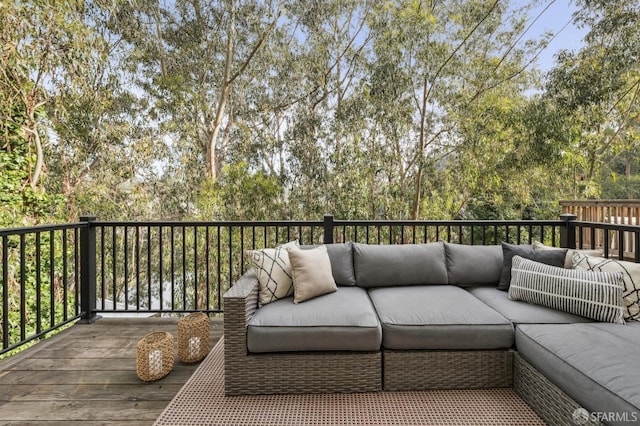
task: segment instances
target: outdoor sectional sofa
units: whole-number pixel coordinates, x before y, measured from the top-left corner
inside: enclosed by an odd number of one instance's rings
[[[533,250],[532,246],[493,245],[489,246],[469,246],[439,242],[430,244],[372,245],[353,243],[325,245],[337,290],[297,304],[290,296],[260,306],[260,287],[255,267],[249,271],[224,294],[225,391],[227,395],[247,394],[352,392],[512,387],[547,421],[554,424],[573,424],[572,415],[589,413],[588,422],[598,418],[612,424],[640,419],[640,322],[606,323],[537,304],[514,300],[497,286],[511,282],[511,264],[529,262],[563,266],[568,251]],[[619,280],[621,274],[604,277]]]

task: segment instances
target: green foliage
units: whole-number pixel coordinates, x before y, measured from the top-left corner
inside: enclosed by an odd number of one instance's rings
[[[573,166],[582,183],[578,196],[611,198],[614,194],[606,193],[598,176],[607,176],[606,160],[621,153],[631,154],[640,147],[640,139],[638,135],[638,118],[640,114],[640,69],[638,65],[638,53],[640,49],[640,7],[636,3],[619,0],[611,1],[583,0],[577,18],[578,22],[589,28],[585,45],[579,52],[562,52],[558,57],[558,63],[549,76],[546,95],[556,106],[559,115],[565,122],[568,145],[567,150],[571,152]]]
[[[227,1],[150,3],[133,1],[71,3],[58,8],[51,2],[2,6],[4,27],[3,83],[15,89],[3,95],[3,135],[14,134],[12,147],[2,152],[4,201],[14,207],[10,223],[26,214],[39,218],[63,213],[69,221],[89,211],[104,219],[187,218],[253,219],[316,218],[329,211],[340,218],[555,217],[555,200],[571,195],[632,194],[636,158],[628,155],[638,148],[638,58],[638,11],[636,5],[621,1],[582,0],[576,22],[589,28],[585,46],[577,52],[561,52],[557,65],[542,83],[532,62],[550,36],[527,41],[525,33],[534,3],[447,0],[443,2],[389,1],[264,2]],[[631,175],[610,163],[616,158],[631,158]]]
[[[20,104],[16,105],[8,99],[5,93],[0,93],[0,102],[2,121],[0,121],[0,169],[2,173],[0,177],[0,203],[3,207],[0,211],[0,227],[10,227],[22,225],[28,225],[57,219],[56,209],[62,201],[62,196],[48,194],[39,187],[34,188],[30,184],[31,170],[36,161],[35,155],[30,148],[28,140],[24,136],[23,125],[27,120],[24,111]]]
[[[602,193],[607,194],[607,197],[613,199],[640,199],[640,159],[637,152],[628,152],[617,155],[612,158],[607,160],[601,170],[601,176],[599,177],[602,182]]]
[[[240,162],[232,165],[225,165],[222,170],[220,178],[215,184],[205,181],[197,199],[197,205],[198,217],[203,220],[267,220],[276,216],[284,219],[288,219],[282,205],[283,189],[277,178],[269,175],[262,171],[251,171],[247,162]]]

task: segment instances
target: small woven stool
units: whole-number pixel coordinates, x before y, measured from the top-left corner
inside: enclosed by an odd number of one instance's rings
[[[210,328],[210,321],[208,316],[203,313],[194,313],[180,319],[178,323],[178,358],[185,363],[192,363],[202,360],[209,352]]]
[[[143,381],[152,381],[160,379],[166,376],[172,370],[174,363],[174,338],[169,332],[154,332],[147,335],[140,340],[137,345],[136,356],[136,372],[139,378]]]

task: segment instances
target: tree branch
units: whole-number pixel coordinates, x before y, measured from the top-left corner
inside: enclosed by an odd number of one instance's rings
[[[493,4],[484,16],[476,24],[460,43],[456,47],[450,54],[446,60],[442,63],[436,72],[433,79],[434,81],[438,78],[440,74],[448,64],[452,60],[455,55],[467,42],[484,21],[490,16],[497,6],[500,0],[495,0]],[[433,83],[429,88],[427,93],[427,97],[430,97],[431,91],[434,86]]]
[[[248,56],[245,60],[240,66],[238,70],[228,79],[226,83],[231,84],[243,73],[270,33],[272,31],[281,15],[281,12],[278,13],[273,21],[262,34],[260,38],[251,51]]]

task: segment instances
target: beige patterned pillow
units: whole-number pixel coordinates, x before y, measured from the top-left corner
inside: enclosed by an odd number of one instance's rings
[[[337,286],[333,277],[330,259],[326,247],[322,245],[315,248],[304,250],[293,248],[288,249],[290,261],[292,266],[294,294],[294,303],[300,303],[319,296],[337,291]]]
[[[293,290],[292,271],[287,249],[290,248],[298,247],[298,241],[296,240],[275,248],[268,248],[248,251],[259,282],[259,307],[275,301],[293,295]]]
[[[585,255],[579,252],[572,253],[572,268],[577,269],[586,270],[596,272],[622,272],[625,286],[623,291],[624,317],[625,321],[640,321],[640,264],[636,263],[605,258],[593,257]]]
[[[578,252],[588,256],[599,257],[603,257],[603,251],[596,249],[568,249],[566,254],[564,266],[567,269],[572,269],[571,265],[573,253]],[[534,251],[549,250],[558,250],[558,248],[550,246],[545,245],[538,241],[533,241],[533,247]]]

